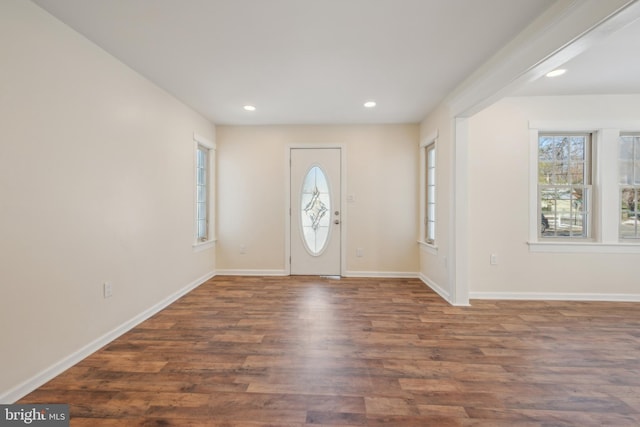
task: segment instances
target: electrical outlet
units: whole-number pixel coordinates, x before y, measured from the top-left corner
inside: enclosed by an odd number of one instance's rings
[[[490,264],[493,265],[497,265],[498,263],[498,258],[497,254],[491,254],[490,257]]]
[[[112,283],[107,281],[103,283],[103,294],[104,298],[109,298],[113,296],[113,290]]]
[[[240,254],[246,254],[246,245],[242,244],[240,246]]]
[[[362,248],[357,248],[356,251],[356,256],[359,257],[363,257],[364,255],[364,249]]]

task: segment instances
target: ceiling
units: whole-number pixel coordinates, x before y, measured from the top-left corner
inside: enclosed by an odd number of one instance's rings
[[[32,0],[37,4],[129,66],[217,124],[329,124],[352,123],[415,123],[420,121],[470,74],[552,4],[554,0],[184,0]],[[519,90],[522,95],[594,90],[594,81],[606,91],[628,91],[628,82],[640,93],[640,60],[629,61],[629,52],[639,52],[640,25],[634,24],[609,37],[614,43],[634,43],[632,50],[614,49],[607,45],[597,46],[570,61],[568,73],[554,81],[540,79]],[[594,74],[592,51],[597,58],[604,58]],[[362,104],[370,99],[377,102],[376,108],[366,109]],[[257,111],[247,112],[242,106],[255,105]],[[632,65],[620,66],[621,57]]]
[[[640,19],[636,19],[622,28],[608,35],[579,55],[570,60],[560,67],[568,71],[561,76],[552,78],[543,77],[527,84],[516,91],[514,95],[528,96],[553,95],[610,94],[640,93],[640,27]]]

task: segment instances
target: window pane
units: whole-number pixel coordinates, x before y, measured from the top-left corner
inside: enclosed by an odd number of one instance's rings
[[[206,219],[207,215],[206,203],[198,203],[197,206],[197,217],[199,220],[202,219]]]
[[[633,184],[634,178],[634,166],[632,162],[627,160],[628,161],[620,161],[619,166],[619,184]]]
[[[321,227],[328,227],[330,223],[331,219],[329,208],[331,204],[330,199],[330,197],[328,193],[321,193],[319,197],[319,200],[322,205],[326,206],[327,210],[327,213],[320,218],[319,225]]]
[[[427,219],[432,221],[435,220],[435,204],[428,204],[427,207],[427,211],[426,216],[427,214]]]
[[[212,159],[213,151],[204,145],[196,144],[195,147],[195,222],[194,227],[197,242],[203,242],[209,240],[210,206],[211,191],[209,179],[210,175],[210,163]]]
[[[628,187],[621,190],[621,207],[620,230],[620,237],[624,239],[627,238],[639,238],[640,236],[638,230],[638,216],[639,212],[637,212],[638,197],[640,190]]]
[[[584,184],[585,168],[585,164],[582,160],[578,162],[575,162],[571,164],[569,176],[570,184]]]
[[[586,237],[588,229],[587,225],[589,216],[585,198],[586,184],[591,183],[588,156],[590,140],[589,135],[540,135],[538,141],[538,175],[540,211],[539,226],[541,236],[548,237]]]
[[[538,166],[538,182],[542,184],[552,184],[553,166],[553,162],[540,162]]]
[[[426,242],[433,243],[435,242],[435,221],[436,199],[436,154],[435,143],[432,143],[424,148],[426,160],[425,165],[425,184],[424,189],[425,193],[424,220],[424,239]]]
[[[640,194],[640,136],[628,134],[626,135],[621,135],[619,139],[619,161],[618,165],[619,173],[619,183],[623,185],[620,189],[620,212],[619,235],[620,239],[635,239],[640,238],[638,211],[638,198]]]
[[[552,169],[552,175],[551,184],[570,184],[567,167],[564,164],[560,163],[555,163]]]
[[[621,136],[619,140],[619,184],[629,184],[633,183],[634,177],[633,178],[634,170],[633,162],[634,156],[633,152],[634,150],[633,138],[629,136]]]
[[[640,136],[633,136],[634,166],[634,178],[633,183],[637,185],[640,184]]]
[[[435,186],[428,186],[427,189],[427,203],[430,204],[435,204]]]
[[[539,162],[548,162],[553,161],[554,157],[554,149],[555,145],[552,137],[541,136],[539,140]]]
[[[585,160],[585,136],[574,136],[570,138],[570,142],[569,151],[571,159],[576,161]]]
[[[572,187],[564,186],[558,186],[556,187],[545,187],[540,189],[540,208],[541,212],[540,223],[541,235],[548,237],[586,237],[589,211],[586,196],[587,187],[576,186]]]
[[[205,240],[207,237],[207,223],[205,219],[201,219],[203,220],[198,220],[197,225],[198,223],[198,239],[201,240]]]
[[[204,186],[198,186],[197,189],[197,202],[205,202],[207,198],[206,196],[207,194],[206,187]]]
[[[433,168],[431,168],[427,170],[427,179],[428,185],[435,185],[435,169]]]
[[[429,221],[427,225],[427,235],[426,237],[428,241],[434,241],[435,239],[435,222],[431,221]]]
[[[300,219],[303,230],[303,240],[305,245],[312,255],[319,255],[322,251],[328,242],[330,222],[331,203],[328,184],[326,176],[322,170],[318,166],[314,166],[309,171],[304,179],[300,197]]]

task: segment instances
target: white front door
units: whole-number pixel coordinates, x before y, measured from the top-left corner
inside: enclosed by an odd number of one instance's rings
[[[341,275],[341,224],[342,220],[341,209],[341,148],[290,148],[291,167],[290,180],[291,274],[298,275]]]

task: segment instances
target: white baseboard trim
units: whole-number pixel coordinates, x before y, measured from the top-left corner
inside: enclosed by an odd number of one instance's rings
[[[345,277],[353,277],[386,278],[418,278],[418,274],[414,272],[390,272],[368,271],[345,271],[343,275]]]
[[[513,300],[541,300],[564,301],[592,301],[615,302],[640,302],[640,294],[612,294],[590,293],[549,293],[527,292],[470,292],[470,299],[478,299]]]
[[[216,271],[216,275],[243,276],[286,276],[290,273],[284,270],[260,270],[248,269],[244,270],[224,269],[219,269]]]
[[[209,272],[159,302],[136,316],[91,342],[27,380],[13,388],[0,394],[0,404],[9,404],[13,403],[44,384],[101,348],[149,318],[216,275],[216,272]]]
[[[291,274],[288,271],[284,270],[257,270],[249,269],[245,270],[225,269],[219,269],[215,272],[217,276],[222,276],[226,275],[233,276],[287,276]],[[341,276],[348,277],[368,277],[375,278],[379,277],[398,278],[418,278],[418,274],[414,272],[388,272],[366,271],[347,271]]]
[[[440,296],[447,302],[452,305],[449,292],[444,289],[435,282],[422,273],[420,273],[419,278],[430,288]]]

